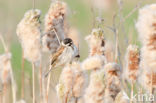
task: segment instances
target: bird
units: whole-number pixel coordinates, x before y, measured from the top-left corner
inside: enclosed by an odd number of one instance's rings
[[[50,68],[49,70],[45,75],[45,77],[47,77],[49,73],[50,73],[52,69],[57,67],[59,66],[63,66],[63,65],[71,63],[73,60],[78,60],[79,57],[80,59],[79,50],[77,48],[74,44],[72,39],[70,38],[65,38],[61,43],[60,47],[58,48],[56,52],[52,55],[51,60]]]

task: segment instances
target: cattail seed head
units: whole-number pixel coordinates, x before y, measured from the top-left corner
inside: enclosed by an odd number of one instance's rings
[[[154,47],[154,45],[153,45],[155,40],[156,30],[156,24],[155,26],[156,22],[156,18],[155,20],[156,16],[156,12],[155,14],[156,8],[156,4],[150,4],[152,5],[147,5],[139,10],[139,15],[138,20],[136,24],[136,28],[137,28],[139,34],[140,40],[143,44],[143,45],[147,45],[151,46],[150,45]]]
[[[156,72],[156,68],[155,70],[156,64],[156,51],[155,46],[156,38],[155,40],[156,34],[156,18],[155,20],[156,16],[156,4],[150,4],[152,5],[148,5],[139,10],[139,15],[138,20],[136,24],[136,28],[137,28],[139,35],[141,43],[142,41],[143,46],[141,50],[141,60],[143,64],[140,65],[144,66],[143,65],[145,66],[146,64],[146,68],[145,67],[141,67],[146,69],[147,69],[152,72]]]
[[[104,48],[105,44],[104,33],[102,29],[98,28],[99,29],[93,29],[91,34],[86,37],[86,42],[87,40],[90,50],[90,54],[88,55],[93,56],[97,54],[100,55],[104,55]]]
[[[10,81],[10,75],[11,77],[10,73],[11,69],[12,69],[11,64],[11,60],[10,62],[11,57],[11,53],[6,53],[1,55],[0,56],[0,77],[3,84],[8,83],[9,79]]]
[[[138,46],[134,45],[129,45],[127,49],[126,58],[126,66],[125,75],[129,81],[131,81],[133,83],[137,80],[139,68],[140,58],[140,54]]]
[[[16,33],[17,31],[17,36],[18,36],[22,45],[22,46],[24,53],[24,58],[25,58],[31,62],[35,62],[40,60],[41,56],[40,49],[41,49],[40,38],[41,35],[40,24],[39,18],[41,14],[40,10],[36,9],[34,10],[30,10],[26,12],[23,18],[18,25],[17,28]]]
[[[106,70],[105,75],[105,81],[106,85],[105,94],[105,99],[110,98],[112,98],[109,100],[113,101],[112,100],[114,101],[117,95],[121,90],[122,86],[121,88],[121,69],[119,65],[115,63],[109,63],[105,65],[104,69]]]
[[[73,62],[73,63],[66,66],[63,70],[61,74],[59,84],[57,86],[57,90],[58,96],[61,100],[62,99],[68,94],[69,98],[70,97],[69,99],[76,98],[78,98],[82,96],[84,91],[85,86],[86,87],[87,80],[86,76],[87,77],[85,72],[83,71],[82,70],[79,62]]]
[[[141,71],[143,72],[140,73],[140,78],[139,79],[140,83],[146,90],[150,91],[150,87],[152,86],[152,88],[156,88],[156,73],[152,73],[149,71],[147,70],[149,69],[145,69]],[[152,85],[151,86],[151,84],[152,84]]]
[[[65,38],[64,25],[64,20],[67,12],[66,10],[67,8],[65,3],[60,1],[54,1],[56,2],[52,2],[50,6],[49,10],[45,17],[45,24],[44,35],[42,39],[43,45],[43,50],[48,51],[50,51],[52,53],[56,52],[57,48],[59,47],[59,43],[58,39],[59,37],[60,42],[61,41]],[[56,35],[58,35],[58,37],[57,39]]]
[[[86,90],[85,94],[85,98],[84,96],[85,100],[85,103],[104,103],[104,98],[105,86],[104,71],[102,70],[97,70],[99,71],[92,72],[90,76],[90,81],[89,85]]]
[[[101,69],[106,62],[105,57],[104,56],[94,55],[96,56],[91,56],[87,58],[87,59],[83,61],[82,66],[83,69],[86,70],[94,70]]]

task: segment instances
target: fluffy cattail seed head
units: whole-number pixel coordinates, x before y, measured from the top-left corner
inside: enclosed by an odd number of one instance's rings
[[[141,43],[142,41],[143,46],[141,50],[141,57],[142,63],[145,63],[143,64],[140,65],[144,65],[146,64],[147,67],[145,68],[152,72],[156,72],[156,68],[155,70],[156,64],[156,50],[155,45],[156,41],[155,37],[156,39],[156,18],[155,20],[156,16],[156,4],[150,4],[152,5],[147,5],[141,9],[139,11],[139,16],[138,20],[136,24],[136,28],[137,28],[139,35]]]
[[[59,46],[59,44],[58,39],[59,37],[60,42],[61,41],[65,38],[64,27],[64,22],[65,16],[67,11],[66,10],[67,8],[65,3],[60,1],[54,1],[56,2],[52,2],[50,6],[49,10],[45,17],[45,24],[44,35],[42,39],[43,45],[43,50],[47,51],[51,51],[49,52],[54,53],[57,49]],[[56,36],[57,34],[58,36],[58,38]]]
[[[78,98],[82,96],[87,82],[86,73],[83,71],[82,70],[79,62],[73,62],[73,63],[66,66],[63,70],[61,74],[60,80],[58,85],[57,86],[57,91],[59,98],[63,99],[68,93],[69,98],[70,97],[69,99],[74,98]]]
[[[150,70],[149,72],[147,68],[147,70],[144,69],[140,74],[140,79],[139,77],[140,81],[139,79],[141,85],[147,90],[150,91],[150,87],[152,86],[152,88],[156,88],[156,73],[151,73]]]
[[[133,83],[137,80],[139,68],[140,58],[140,54],[138,46],[134,45],[129,45],[127,49],[126,58],[126,66],[125,75],[127,78],[129,80]]]
[[[117,95],[121,90],[122,86],[121,88],[121,69],[119,65],[115,63],[109,63],[105,65],[104,69],[106,70],[105,75],[105,81],[106,85],[105,94],[105,99],[109,98],[113,98],[109,100],[113,100],[114,101]]]
[[[35,9],[31,10],[30,10],[26,12],[23,18],[18,25],[17,28],[16,33],[17,31],[17,36],[18,36],[22,45],[22,46],[24,53],[24,57],[31,62],[35,62],[40,60],[41,56],[40,49],[41,49],[40,38],[41,35],[40,24],[39,18],[41,14],[40,10],[37,9],[33,10]]]
[[[103,70],[99,70],[99,71],[92,72],[90,76],[90,81],[89,85],[86,90],[85,97],[85,103],[104,103],[104,99],[105,85],[104,72]]]
[[[91,34],[86,37],[86,41],[87,41],[90,48],[90,56],[93,56],[97,54],[100,55],[104,55],[104,48],[105,44],[104,33],[102,29],[98,28],[99,29],[93,29]]]
[[[82,66],[83,69],[86,70],[94,70],[101,69],[106,62],[105,57],[104,56],[94,55],[96,56],[91,56],[87,58],[87,59],[83,61]]]
[[[11,69],[12,69],[11,64],[11,60],[10,62],[11,57],[11,53],[4,53],[6,54],[0,55],[0,77],[3,84],[5,83],[9,83],[8,82],[10,79],[10,75],[11,77],[10,73]]]

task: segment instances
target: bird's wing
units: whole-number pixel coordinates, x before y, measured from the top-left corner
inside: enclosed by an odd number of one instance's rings
[[[58,58],[62,53],[63,52],[65,47],[61,46],[60,48],[57,49],[59,50],[55,51],[57,52],[52,55],[51,65],[54,66],[55,66],[56,61],[58,61]]]

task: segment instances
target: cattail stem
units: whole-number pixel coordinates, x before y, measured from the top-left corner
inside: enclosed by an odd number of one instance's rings
[[[153,72],[150,77],[151,81],[150,79],[151,83],[150,86],[151,84],[150,89],[150,94],[153,95],[153,90],[154,92],[153,85]],[[153,101],[150,102],[153,103]]]
[[[2,96],[2,91],[0,89],[0,103],[3,103],[2,97],[3,95]]]
[[[4,43],[4,39],[0,33],[0,39],[4,48],[5,52],[9,51],[8,50],[5,42]]]
[[[57,38],[60,45],[61,45],[61,42],[56,31],[55,30],[54,28],[53,30]]]
[[[49,90],[50,85],[51,73],[49,73],[47,83],[47,88],[46,95],[46,99],[47,103],[48,103]],[[51,65],[49,69],[50,71],[51,67]]]
[[[42,65],[40,61],[39,75],[40,75],[40,93],[41,101],[43,101],[43,97],[42,86]]]
[[[133,103],[133,99],[134,89],[134,83],[131,83],[131,99],[130,103]]]
[[[34,10],[35,8],[35,0],[33,0],[33,4],[32,2],[33,6],[32,4]]]
[[[78,103],[78,98],[76,97],[75,99],[75,103]]]
[[[32,85],[33,93],[33,103],[35,103],[35,65],[36,64],[32,63],[32,79],[33,79],[32,84],[33,86]]]
[[[69,91],[68,91],[65,96],[65,100],[64,103],[68,103],[68,97]]]
[[[3,99],[2,97],[3,103],[6,103],[6,95],[7,87],[7,83],[4,83],[3,86],[3,91],[2,89],[3,95]]]
[[[24,69],[24,61],[25,63],[24,56],[24,52],[22,50],[22,66],[20,67],[22,67],[21,80],[21,98],[24,99],[24,80],[25,82],[24,74],[25,76]]]
[[[13,98],[13,103],[16,103],[16,85],[13,73],[12,68],[10,71],[11,78],[11,82],[12,86],[11,84],[12,88]]]

